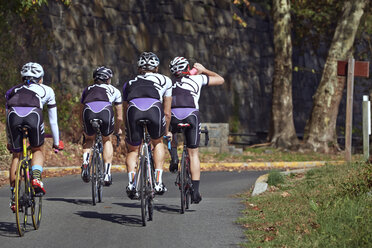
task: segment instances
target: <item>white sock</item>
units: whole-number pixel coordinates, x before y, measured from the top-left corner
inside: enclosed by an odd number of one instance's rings
[[[84,152],[83,155],[83,162],[84,164],[88,164],[89,163],[89,159],[90,153],[88,152]]]
[[[109,175],[111,175],[111,163],[105,163],[105,173]]]
[[[135,177],[135,173],[136,175],[135,171],[132,171],[128,173],[129,184],[130,183],[134,183]]]
[[[161,169],[155,169],[155,181],[160,184],[162,183],[162,176],[163,170]]]

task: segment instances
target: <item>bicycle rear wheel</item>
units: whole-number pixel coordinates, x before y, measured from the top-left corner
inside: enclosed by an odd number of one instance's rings
[[[98,180],[97,178],[98,183],[97,184],[97,188],[98,202],[102,202],[103,192],[104,168],[103,161],[103,157],[102,153],[99,153],[99,157],[97,158],[97,162],[96,164],[98,168],[97,167],[97,172]]]
[[[188,209],[190,209],[189,208],[191,201],[192,184],[191,180],[190,163],[189,157],[187,157],[185,165],[186,169],[185,168],[186,174],[186,193],[185,191],[186,199],[186,204],[185,208]]]
[[[153,200],[155,195],[154,190],[154,179],[155,181],[154,172],[153,161],[151,161],[150,172],[149,170],[150,176],[148,177],[147,184],[147,189],[148,207],[148,213],[149,217],[148,220],[151,221],[153,220]]]
[[[92,191],[92,204],[95,206],[98,199],[97,190],[98,186],[97,169],[98,164],[97,163],[97,154],[94,150],[91,162],[91,173]]]
[[[16,173],[15,190],[15,196],[16,214],[15,212],[16,218],[16,223],[17,229],[19,236],[23,236],[26,229],[28,213],[28,209],[27,205],[28,199],[28,193],[30,188],[30,184],[25,175],[26,175],[25,171],[22,167],[22,161],[21,161],[18,166]]]
[[[184,151],[182,155],[181,163],[180,178],[180,185],[181,203],[181,207],[180,212],[182,215],[185,211],[186,205],[186,152]]]
[[[140,167],[141,175],[139,175],[139,181],[140,188],[139,186],[140,193],[141,205],[141,209],[142,225],[145,226],[146,226],[146,221],[147,209],[146,188],[146,179],[147,175],[145,163],[146,161],[145,156],[141,156],[140,159]]]

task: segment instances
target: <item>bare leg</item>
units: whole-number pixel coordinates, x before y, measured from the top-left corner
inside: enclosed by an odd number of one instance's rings
[[[14,187],[15,185],[16,172],[19,161],[20,155],[20,153],[13,153],[13,156],[10,169],[9,171],[9,175],[10,187]]]
[[[192,180],[200,180],[200,164],[198,148],[192,149],[188,148],[188,152],[190,157],[190,163],[192,178]]]
[[[156,169],[162,170],[163,168],[165,157],[165,151],[164,146],[162,141],[163,139],[161,136],[161,138],[153,140],[152,139],[152,144],[154,147],[153,154],[155,166],[155,170]]]

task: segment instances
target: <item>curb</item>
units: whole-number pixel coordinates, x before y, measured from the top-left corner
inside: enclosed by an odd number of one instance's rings
[[[280,172],[281,174],[286,175],[293,173],[302,173],[312,169],[318,166],[323,166],[327,164],[338,165],[344,164],[346,162],[344,161],[327,161],[329,162],[322,161],[318,161],[314,163],[317,165],[311,164],[307,164],[307,162],[305,162],[305,167],[304,165],[302,169],[297,169],[288,171],[284,171]],[[265,192],[266,191],[268,187],[268,182],[267,184],[269,174],[266,174],[259,176],[255,183],[253,191],[251,196],[255,196]],[[303,166],[298,166],[301,167]]]
[[[303,162],[227,162],[205,163],[201,163],[201,169],[225,168],[236,169],[240,168],[243,169],[264,169],[268,170],[273,169],[295,169],[312,168],[322,166],[326,164],[330,164],[339,165],[345,163],[345,161],[307,161]],[[68,172],[71,174],[79,174],[81,166],[70,166],[68,167],[44,167],[43,170],[47,175],[51,174],[55,174],[59,172]],[[112,165],[112,170],[117,171],[126,171],[126,165]],[[0,177],[9,177],[9,171],[7,170],[5,171],[0,171]],[[265,183],[265,177],[262,176],[257,179],[256,183]]]

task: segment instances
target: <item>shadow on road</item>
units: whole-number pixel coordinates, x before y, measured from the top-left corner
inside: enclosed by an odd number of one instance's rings
[[[154,207],[155,210],[162,213],[171,214],[179,214],[180,212],[180,206],[176,205],[169,205],[159,204],[155,204]],[[195,210],[186,210],[188,211],[192,211],[192,212]]]
[[[123,225],[132,226],[142,226],[142,221],[140,216],[125,215],[119,214],[105,213],[101,213],[93,211],[80,211],[76,213],[75,214],[85,218],[94,219],[98,219],[115,223]]]
[[[0,236],[14,238],[18,238],[19,236],[17,230],[16,224],[14,218],[14,223],[12,222],[0,222]],[[34,229],[32,225],[33,224],[28,224],[26,228],[26,232],[31,231],[35,230]]]
[[[83,206],[86,205],[92,205],[92,201],[91,200],[81,199],[75,199],[59,198],[47,198],[44,200],[50,201],[54,201],[58,202],[58,201],[70,203]]]

